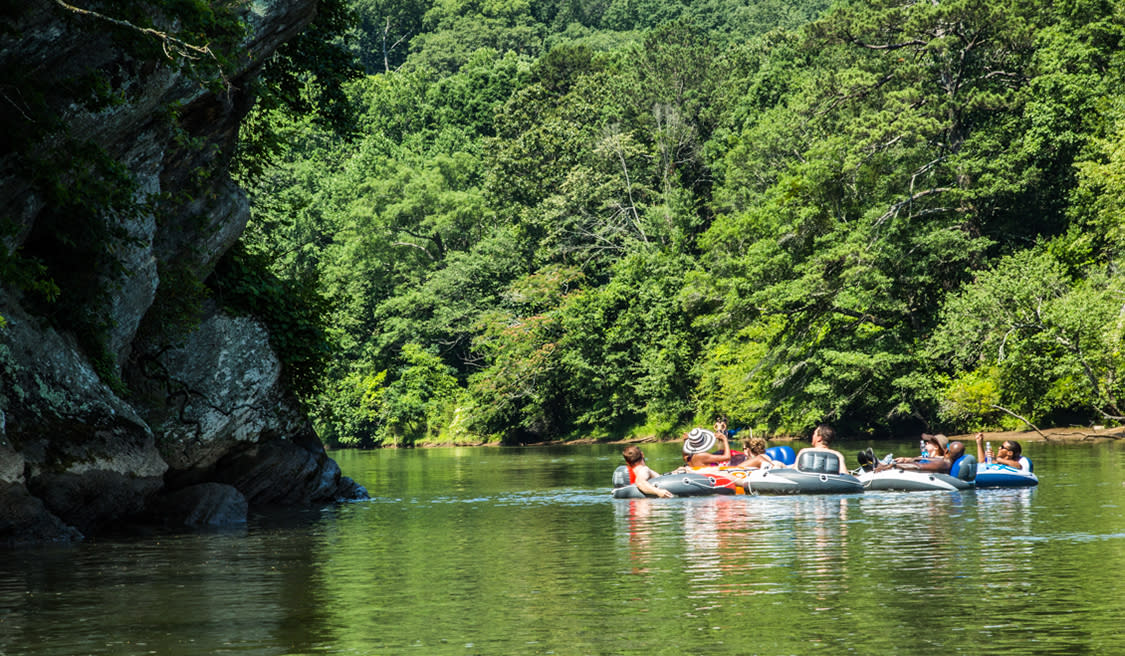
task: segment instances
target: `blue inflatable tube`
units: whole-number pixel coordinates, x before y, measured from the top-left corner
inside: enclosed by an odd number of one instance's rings
[[[768,457],[775,461],[788,466],[792,466],[796,460],[796,455],[794,449],[785,445],[767,448],[765,452]]]
[[[975,482],[977,488],[1007,488],[1036,486],[1039,482],[1030,465],[1027,471],[1014,468],[1006,465],[995,463],[978,465]]]

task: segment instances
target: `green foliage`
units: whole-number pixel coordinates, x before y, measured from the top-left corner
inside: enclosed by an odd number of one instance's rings
[[[327,304],[317,291],[315,280],[299,281],[281,279],[270,271],[268,259],[262,254],[249,252],[240,243],[226,253],[207,282],[216,298],[229,311],[254,316],[266,324],[271,345],[282,361],[283,375],[291,389],[306,399],[317,391],[322,383],[321,374],[331,351],[325,332],[322,318],[327,310]]]
[[[430,0],[350,0],[349,6],[357,18],[353,42],[353,48],[356,57],[362,64],[367,73],[389,73],[400,68],[409,54],[409,39],[422,31],[423,18],[431,4]]]
[[[394,381],[378,392],[381,424],[376,436],[384,444],[394,444],[411,443],[419,438],[436,437],[443,426],[448,424],[453,412],[458,385],[451,368],[444,364],[441,358],[424,350],[416,344],[407,344],[404,348],[401,357],[403,364]]]
[[[241,127],[239,149],[232,171],[235,178],[245,184],[253,184],[271,160],[282,156],[287,144],[273,127],[273,122],[291,120],[295,117],[303,117],[323,130],[339,135],[349,135],[355,128],[354,106],[343,90],[347,82],[357,79],[362,73],[350,49],[349,36],[358,19],[345,0],[318,0],[316,17],[310,26],[276,50],[264,66],[262,72],[254,81],[257,97],[253,111]]]
[[[362,445],[448,440],[525,442],[567,435],[671,434],[686,422],[720,414],[759,433],[802,433],[827,420],[845,431],[884,434],[938,427],[951,430],[1032,422],[1121,418],[1122,266],[1122,40],[1125,18],[1112,3],[984,2],[798,2],[588,2],[581,0],[416,3],[355,0],[367,70],[380,73],[345,85],[357,122],[349,134],[279,111],[260,115],[285,147],[252,188],[255,220],[247,234],[283,277],[315,277],[333,306],[328,323],[340,357],[324,370],[317,426],[343,443]]]
[[[930,341],[928,355],[943,366],[956,370],[982,366],[995,387],[987,401],[993,409],[1005,408],[1033,422],[1050,421],[1052,417],[1097,412],[1108,418],[1121,416],[1122,330],[1125,308],[1125,282],[1120,275],[1092,275],[1076,282],[1066,275],[1062,266],[1043,248],[1018,253],[998,261],[995,268],[980,275],[974,283],[950,298],[943,312],[943,324]],[[965,390],[954,385],[944,401],[954,407],[964,407]],[[960,385],[974,382],[972,373]]]
[[[381,399],[387,372],[383,370],[375,373],[358,368],[326,382],[326,387],[311,406],[311,416],[321,438],[335,444],[351,447],[371,448],[380,445],[374,440],[380,424]]]
[[[944,417],[955,424],[963,425],[972,430],[982,430],[994,426],[1000,421],[1002,414],[997,405],[1002,401],[1000,393],[1002,385],[1000,368],[996,366],[989,366],[983,369],[968,372],[951,382],[945,391],[941,410]]]

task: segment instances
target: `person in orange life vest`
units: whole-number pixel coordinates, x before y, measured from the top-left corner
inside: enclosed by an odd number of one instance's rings
[[[731,452],[728,439],[724,431],[717,435],[711,431],[698,427],[693,429],[684,436],[683,453],[683,458],[686,466],[694,468],[713,466],[727,463],[731,458]],[[714,454],[707,452],[715,445],[717,440],[721,442],[722,450],[718,453]]]
[[[623,451],[623,455],[629,470],[630,483],[635,484],[640,491],[647,495],[653,495],[664,498],[670,498],[675,495],[665,489],[654,487],[647,481],[661,475],[646,465],[644,456],[640,448],[630,444]]]

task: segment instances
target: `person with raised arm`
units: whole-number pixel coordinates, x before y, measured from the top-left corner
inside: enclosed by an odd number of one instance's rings
[[[1004,440],[990,463],[1005,465],[1024,472],[1031,472],[1030,460],[1022,455],[1022,449],[1019,443],[1013,440]],[[978,463],[987,463],[984,445],[984,434],[978,432],[975,436]]]
[[[704,428],[696,427],[684,435],[683,458],[686,466],[694,468],[713,466],[727,463],[731,458],[731,452],[728,439],[724,430],[717,434]],[[721,451],[714,453],[709,452],[715,445],[717,441],[721,443]]]

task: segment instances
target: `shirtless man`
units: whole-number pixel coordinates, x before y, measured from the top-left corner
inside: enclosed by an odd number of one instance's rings
[[[876,471],[882,471],[892,468],[907,470],[943,473],[949,473],[953,462],[964,453],[964,446],[959,442],[955,442],[956,449],[951,449],[948,438],[941,434],[923,434],[922,438],[926,446],[926,455],[915,458],[896,458],[892,463],[881,463],[876,467]]]
[[[630,483],[635,484],[638,490],[649,496],[655,496],[663,498],[670,498],[674,496],[671,492],[665,489],[655,487],[647,481],[660,475],[659,473],[647,466],[643,453],[639,447],[630,444],[623,451],[623,456],[629,469],[630,477]]]
[[[845,474],[849,473],[846,468],[844,456],[839,452],[830,448],[831,443],[835,437],[835,430],[826,424],[821,424],[815,429],[811,439],[811,446],[803,449],[797,454],[796,462],[801,462],[801,453],[812,451],[822,451],[834,454],[837,458],[839,463],[839,474]]]

